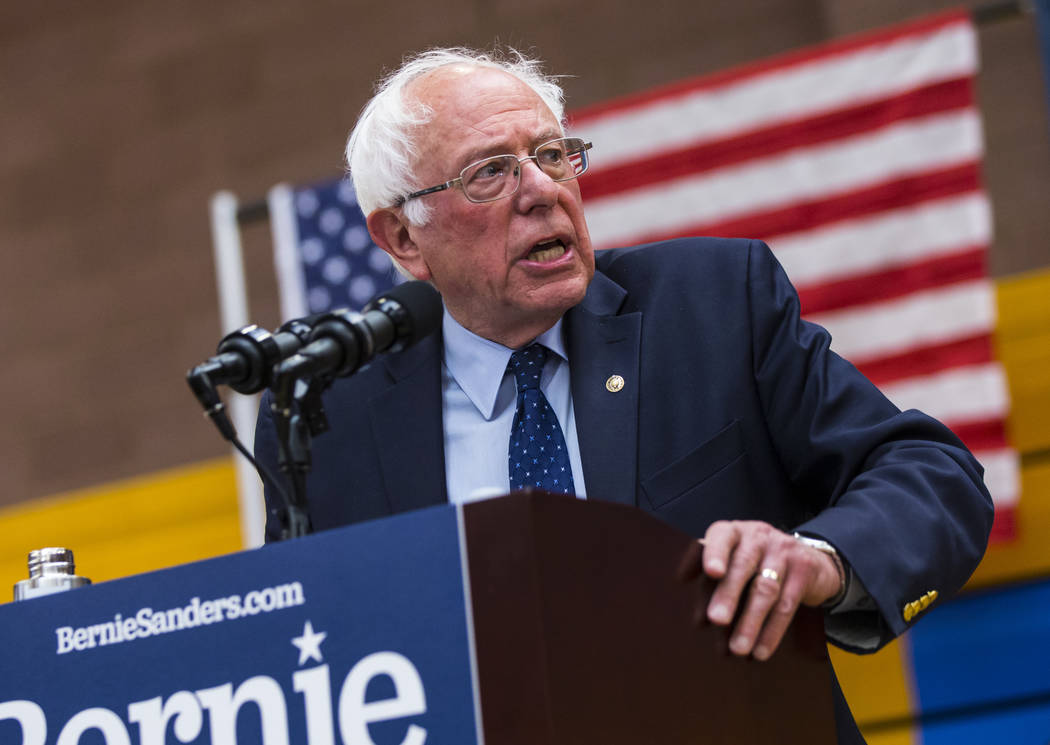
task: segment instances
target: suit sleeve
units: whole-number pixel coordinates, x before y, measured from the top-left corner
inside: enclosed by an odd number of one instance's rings
[[[916,617],[904,609],[931,591],[942,597],[958,590],[974,571],[985,550],[992,520],[992,502],[983,482],[983,469],[959,439],[941,423],[915,410],[901,412],[854,367],[829,349],[831,338],[823,328],[800,319],[798,296],[766,245],[752,241],[748,259],[748,291],[752,333],[753,372],[772,439],[780,459],[797,490],[812,500],[814,516],[796,529],[823,538],[836,547],[870,595],[874,608],[828,616],[828,630],[831,640],[854,651],[872,651],[906,630]],[[865,636],[876,643],[868,645],[850,641]]]

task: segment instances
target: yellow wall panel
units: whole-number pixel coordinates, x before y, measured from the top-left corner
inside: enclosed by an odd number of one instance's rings
[[[63,546],[74,549],[78,573],[98,582],[240,550],[241,542],[234,469],[230,459],[220,459],[23,504],[0,511],[0,534],[5,537],[0,549],[0,603],[11,599],[10,589],[15,581],[27,578],[26,555],[30,550],[48,546]]]
[[[904,727],[903,728],[891,730],[874,732],[863,732],[867,745],[919,745],[921,740],[914,728]]]
[[[996,285],[999,302],[998,334],[1006,339],[1044,336],[1050,332],[1050,283],[1050,268],[996,279]]]
[[[1011,397],[1011,407],[1008,428],[1012,444],[1022,456],[1021,497],[1016,514],[1017,536],[1013,540],[991,546],[968,587],[985,586],[1050,574],[1050,426],[1050,269],[997,280],[998,318],[996,334],[997,353],[1006,371]]]
[[[989,549],[969,584],[969,588],[980,587],[1039,576],[1050,576],[1050,459],[1046,462],[1023,466],[1021,477],[1022,496],[1017,509],[1017,535],[1013,540],[992,545]]]
[[[182,564],[201,559],[229,553],[240,549],[240,534],[238,521],[223,517],[196,521],[192,524],[130,536],[119,542],[109,541],[102,543],[88,544],[81,550],[76,551],[77,568],[97,582]],[[135,567],[134,571],[128,571],[128,567]]]
[[[1006,369],[1011,399],[1011,410],[1009,428],[1012,443],[1022,454],[1050,448],[1050,270],[1001,279],[997,282],[998,318],[996,333],[997,354]]]
[[[895,640],[873,655],[859,655],[851,654],[829,646],[830,654],[838,679],[855,718],[863,732],[867,724],[902,718],[911,715],[915,710],[909,682],[910,674],[904,644],[899,640]],[[902,732],[880,732],[878,736],[891,738],[884,741],[887,745],[899,742],[911,745],[911,736],[905,727]],[[902,736],[906,739],[901,740],[893,739]]]

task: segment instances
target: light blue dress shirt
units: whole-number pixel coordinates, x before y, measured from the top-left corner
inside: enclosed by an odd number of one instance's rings
[[[462,503],[483,497],[506,494],[509,489],[508,446],[516,404],[516,388],[513,375],[507,372],[507,365],[514,350],[483,338],[464,328],[446,311],[443,317],[444,344],[442,374],[443,417],[447,489],[450,503]],[[570,388],[570,373],[560,319],[554,326],[534,340],[552,350],[543,369],[540,387],[558,418],[567,444],[577,497],[584,498],[586,494]]]

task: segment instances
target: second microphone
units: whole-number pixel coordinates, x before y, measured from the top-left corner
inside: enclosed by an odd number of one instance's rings
[[[345,310],[337,310],[323,316],[312,329],[309,343],[277,366],[274,373],[275,386],[282,389],[282,382],[311,375],[342,377],[350,375],[378,354],[408,347],[436,330],[442,315],[440,294],[427,282],[411,281],[400,285],[372,300],[360,314]]]

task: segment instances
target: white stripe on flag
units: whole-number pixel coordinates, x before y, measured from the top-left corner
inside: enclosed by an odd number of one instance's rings
[[[996,506],[1012,506],[1018,504],[1021,488],[1019,477],[1020,471],[1020,464],[1017,452],[1011,449],[1005,448],[996,450],[974,451],[974,455],[985,469],[984,480]]]
[[[942,421],[950,427],[967,423],[1004,417],[1010,407],[1004,371],[998,363],[993,363],[952,368],[935,374],[907,379],[880,386],[884,394],[902,410],[914,408]]]
[[[832,348],[841,355],[858,364],[925,346],[947,342],[989,332],[994,326],[996,314],[994,288],[989,280],[981,279],[915,293],[894,300],[853,307],[846,310],[812,314],[807,319],[826,327],[833,337]]]
[[[813,230],[789,234],[770,239],[769,243],[794,284],[801,291],[806,287],[958,252],[987,246],[991,240],[991,216],[988,201],[984,193],[970,193],[962,196],[927,202],[858,219],[843,221]]]
[[[874,45],[841,54],[833,54],[787,68],[778,68],[717,87],[704,89],[639,107],[583,119],[573,126],[573,134],[593,141],[601,154],[590,168],[595,171],[644,157],[773,125],[891,96],[933,83],[971,75],[978,69],[972,27],[960,21],[928,35],[907,37],[881,45]]]
[[[590,234],[596,247],[626,245],[653,234],[687,230],[696,225],[836,195],[841,192],[867,187],[889,180],[977,160],[982,152],[980,123],[975,111],[967,110],[899,122],[876,131],[822,145],[793,150],[783,154],[601,198],[586,200],[585,207]]]

